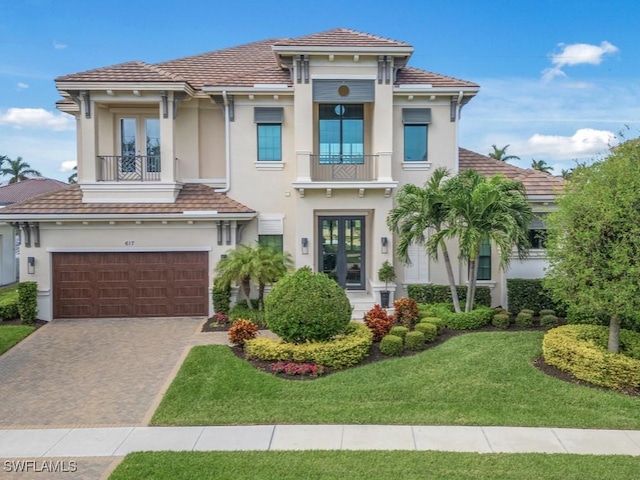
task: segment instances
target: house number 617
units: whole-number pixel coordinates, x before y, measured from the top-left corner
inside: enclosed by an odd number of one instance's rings
[[[134,245],[134,241],[126,241],[124,242],[125,246],[132,246]]]

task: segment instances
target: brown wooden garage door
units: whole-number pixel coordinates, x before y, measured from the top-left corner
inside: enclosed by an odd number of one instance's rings
[[[53,253],[53,318],[97,318],[166,316],[202,316],[208,314],[208,252],[128,252],[124,253]]]

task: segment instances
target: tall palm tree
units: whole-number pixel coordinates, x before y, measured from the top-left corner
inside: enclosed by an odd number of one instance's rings
[[[2,175],[10,175],[11,177],[9,181],[10,184],[16,183],[22,181],[26,179],[30,176],[41,176],[40,172],[31,168],[31,167],[28,163],[23,161],[22,157],[18,156],[16,160],[11,160],[10,158],[6,158],[7,163],[8,161],[9,167],[7,168],[2,168]]]
[[[447,210],[446,227],[435,233],[429,240],[433,245],[438,244],[445,239],[458,239],[461,257],[467,260],[469,267],[469,281],[465,311],[471,311],[473,307],[477,278],[477,271],[481,245],[487,241],[496,245],[500,255],[500,268],[506,268],[515,247],[519,257],[523,258],[529,245],[528,228],[532,218],[531,207],[527,201],[522,183],[497,175],[488,179],[473,170],[467,170],[446,182],[443,189],[448,206]]]
[[[68,177],[68,183],[73,184],[77,183],[77,165],[73,167],[73,171],[74,173]]]
[[[220,260],[216,267],[216,273],[217,281],[223,285],[230,285],[239,282],[243,291],[248,308],[253,308],[250,298],[252,278],[256,277],[259,270],[256,259],[254,248],[244,245],[240,245],[234,250],[229,250],[226,257]]]
[[[254,274],[254,279],[258,284],[258,303],[259,309],[264,309],[264,294],[266,285],[274,283],[285,275],[294,265],[291,255],[287,252],[280,252],[274,248],[258,245],[253,250],[256,267]]]
[[[561,177],[565,180],[570,180],[573,173],[573,169],[562,169],[561,172]]]
[[[502,148],[498,148],[495,144],[492,145],[493,151],[488,154],[488,156],[497,160],[505,162],[511,160],[519,160],[520,157],[513,155],[506,155],[506,151],[510,145],[508,144]]]
[[[399,236],[397,251],[399,258],[406,263],[410,263],[408,252],[410,245],[415,244],[424,245],[431,259],[437,260],[439,247],[442,251],[448,277],[451,293],[456,312],[461,312],[455,280],[448,250],[444,238],[430,246],[427,245],[425,232],[430,228],[439,233],[444,226],[448,211],[448,206],[442,189],[444,180],[449,174],[447,169],[440,167],[435,170],[430,178],[422,188],[412,184],[406,184],[401,188],[396,197],[396,206],[388,213],[387,222],[390,229]]]
[[[539,171],[544,173],[551,174],[553,167],[547,164],[545,160],[538,160],[532,159],[532,163],[531,168],[532,168]]]

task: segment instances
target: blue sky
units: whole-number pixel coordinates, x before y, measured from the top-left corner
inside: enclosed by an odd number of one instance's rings
[[[409,42],[416,50],[409,65],[479,83],[482,91],[464,108],[460,129],[460,145],[486,155],[493,145],[510,145],[508,152],[522,158],[514,164],[529,167],[533,158],[546,160],[559,173],[561,168],[571,168],[576,160],[587,161],[605,154],[612,137],[623,131],[627,138],[640,135],[640,59],[637,21],[640,17],[640,2],[616,0],[603,1],[583,0],[438,0],[378,2],[331,0],[320,2],[289,1],[269,2],[248,1],[222,2],[194,0],[187,2],[128,1],[22,0],[0,4],[0,155],[23,158],[47,176],[66,180],[76,159],[75,128],[72,117],[56,111],[54,104],[59,97],[53,81],[56,76],[132,60],[153,63],[272,37],[293,37],[341,26]]]

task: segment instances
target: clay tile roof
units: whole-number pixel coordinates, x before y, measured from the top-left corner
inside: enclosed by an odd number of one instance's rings
[[[562,178],[531,169],[524,169],[480,154],[463,148],[459,148],[459,170],[472,169],[485,176],[492,176],[498,174],[502,174],[511,179],[521,181],[523,184],[528,195],[556,195],[560,193],[564,187],[565,183]]]
[[[10,184],[0,187],[0,206],[8,205],[23,201],[38,195],[48,192],[61,189],[69,184],[53,179],[45,178],[31,178],[12,184]]]
[[[75,81],[98,82],[185,82],[184,78],[172,72],[164,70],[160,67],[156,65],[152,65],[139,61],[133,61],[90,70],[73,74],[63,76],[56,78],[55,82]]]
[[[312,34],[294,38],[281,40],[274,45],[276,46],[334,46],[357,47],[412,47],[410,44],[403,42],[345,28],[334,29]]]
[[[405,67],[398,71],[395,84],[430,84],[436,87],[478,87],[477,84],[467,81],[434,73],[413,67]]]
[[[133,215],[150,214],[180,214],[186,211],[216,211],[222,214],[256,213],[254,211],[223,194],[215,192],[213,188],[200,184],[185,184],[181,190],[175,203],[124,203],[120,204],[102,203],[82,204],[82,191],[78,185],[72,185],[60,190],[51,193],[38,196],[18,204],[12,205],[0,210],[0,215],[67,215],[71,214],[90,215],[129,214]]]

